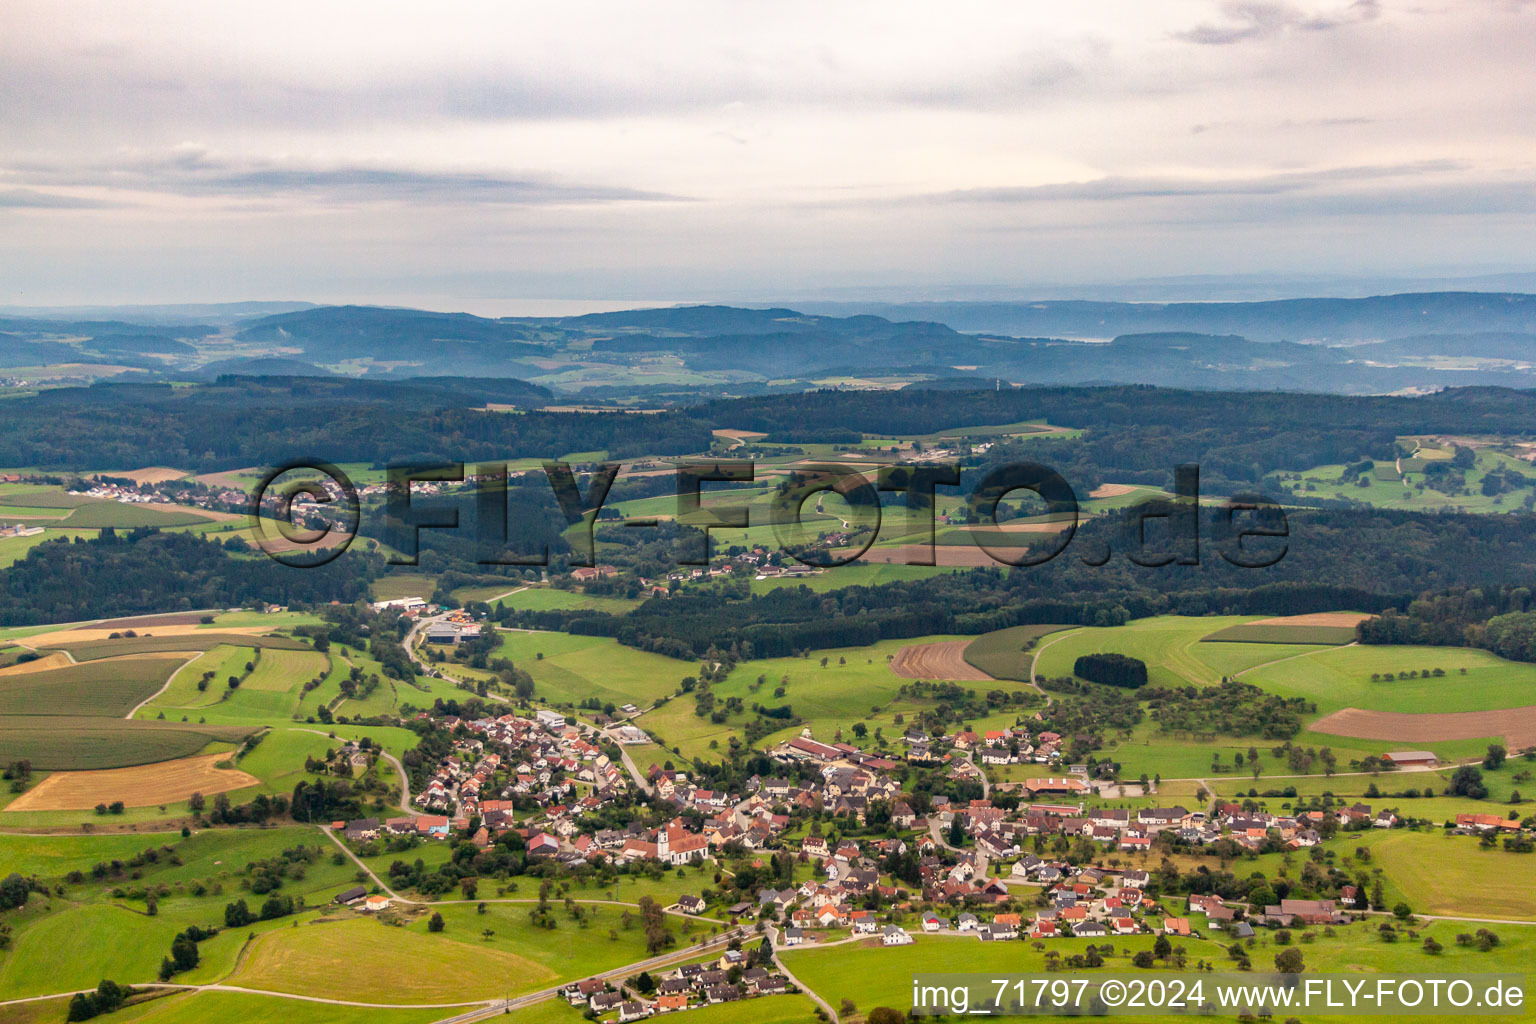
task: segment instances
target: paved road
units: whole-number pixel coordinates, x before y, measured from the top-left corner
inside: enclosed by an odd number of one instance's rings
[[[781,949],[777,925],[769,924],[767,931],[773,956],[773,961],[791,984],[798,988],[822,1008],[830,1018],[831,1024],[840,1024],[839,1015],[832,1005],[798,979],[785,965],[779,955]]]

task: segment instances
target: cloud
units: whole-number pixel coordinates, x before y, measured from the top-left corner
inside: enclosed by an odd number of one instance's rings
[[[373,165],[314,167],[257,164],[243,165],[223,160],[195,143],[184,143],[161,155],[138,155],[89,165],[23,161],[10,164],[9,175],[32,183],[105,188],[122,191],[204,198],[254,199],[291,197],[333,202],[413,202],[459,205],[495,204],[512,205],[682,201],[682,196],[633,188],[486,173],[435,171]]]
[[[13,209],[37,209],[56,210],[79,209],[104,209],[122,205],[115,203],[83,197],[44,192],[26,188],[0,189],[0,208]]]
[[[1019,203],[1073,201],[1114,201],[1175,198],[1192,199],[1231,196],[1269,196],[1326,190],[1343,186],[1380,185],[1453,173],[1467,169],[1462,161],[1443,159],[1388,165],[1365,165],[1216,179],[1194,178],[1107,177],[1090,181],[1049,184],[1036,186],[976,188],[928,194],[920,198],[943,202],[978,203]]]
[[[1325,31],[1376,20],[1381,13],[1379,0],[1355,0],[1345,8],[1332,14],[1308,14],[1292,4],[1277,0],[1225,0],[1220,6],[1226,21],[1221,24],[1202,24],[1187,30],[1174,33],[1175,38],[1196,44],[1225,46],[1248,41],[1269,39],[1290,31]]]

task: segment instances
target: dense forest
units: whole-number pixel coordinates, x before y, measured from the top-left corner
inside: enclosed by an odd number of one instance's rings
[[[12,626],[118,617],[139,614],[243,606],[262,603],[312,605],[363,598],[381,560],[361,553],[320,567],[296,569],[262,557],[235,557],[217,543],[190,533],[172,533],[143,529],[122,533],[108,529],[92,540],[51,540],[36,546],[0,576],[0,625]]]
[[[63,388],[0,403],[0,464],[75,469],[161,464],[202,471],[277,464],[298,457],[318,457],[334,462],[424,462],[527,457],[558,457],[569,451],[606,450],[615,457],[693,452],[709,447],[709,428],[684,414],[633,415],[530,411],[516,414],[482,411],[486,403],[537,406],[548,401],[548,392],[522,382],[419,379],[398,383],[321,378],[227,378],[211,384],[177,388],[159,385],[98,385],[89,389]]]
[[[945,633],[975,634],[1026,623],[1116,624],[1154,614],[1294,614],[1330,609],[1377,611],[1408,607],[1416,595],[1437,587],[1517,585],[1536,572],[1536,553],[1528,542],[1534,524],[1530,516],[1426,516],[1386,511],[1320,510],[1291,513],[1286,557],[1266,569],[1246,569],[1228,563],[1206,542],[1199,565],[1140,566],[1123,557],[1121,525],[1106,518],[1087,521],[1062,556],[1040,566],[986,568],[875,587],[851,586],[818,594],[805,587],[784,587],[764,595],[750,595],[744,582],[730,582],[648,600],[624,617],[581,610],[506,612],[508,624],[612,636],[627,644],[682,658],[702,657],[710,651],[744,657],[784,656],[816,648],[863,645],[882,639]],[[1076,553],[1098,544],[1119,552],[1102,566],[1087,565]]]

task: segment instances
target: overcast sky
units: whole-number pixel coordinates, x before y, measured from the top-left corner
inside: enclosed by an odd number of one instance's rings
[[[899,292],[915,298],[1182,275],[1417,275],[1536,271],[1536,2],[1522,0],[1130,0],[1126,2],[669,2],[439,4],[3,1],[0,20],[0,304],[296,299],[412,303],[485,312],[519,312],[524,299],[754,298]]]

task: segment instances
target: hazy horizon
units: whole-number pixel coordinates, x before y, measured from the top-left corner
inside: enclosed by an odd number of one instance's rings
[[[509,302],[776,301],[803,296],[946,298],[1005,292],[1019,298],[1202,275],[1247,278],[1256,293],[1289,279],[1447,279],[1533,272],[1528,240],[1536,234],[1536,178],[1524,100],[1536,92],[1536,45],[1536,4],[1507,0],[1429,7],[1390,0],[1201,0],[1075,8],[976,2],[935,9],[922,4],[548,6],[487,4],[438,10],[285,3],[263,4],[260,18],[208,4],[17,1],[0,10],[0,132],[0,257],[7,269],[0,304],[30,306],[233,300],[259,296],[493,310]]]

